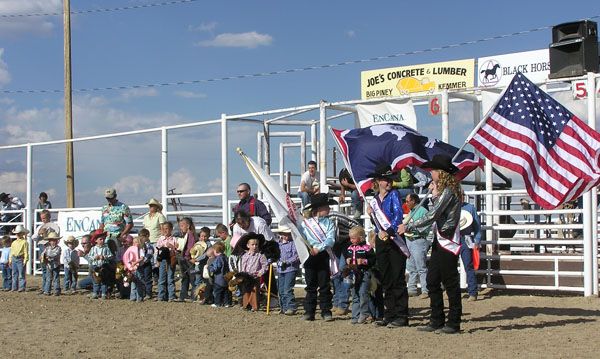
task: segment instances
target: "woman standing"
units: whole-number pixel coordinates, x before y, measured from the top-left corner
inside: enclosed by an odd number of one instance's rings
[[[149,239],[152,244],[155,244],[160,236],[160,225],[166,222],[166,218],[162,213],[163,206],[155,198],[151,198],[147,204],[149,207],[149,212],[144,216],[143,223],[143,227],[147,229],[150,233]]]
[[[384,293],[384,318],[374,323],[379,326],[386,326],[391,328],[408,326],[408,296],[405,275],[407,257],[410,255],[403,238],[396,232],[403,219],[402,201],[397,190],[392,189],[393,175],[390,165],[378,165],[374,174],[369,175],[374,181],[375,196],[369,203],[367,210],[372,219],[375,223],[377,236],[375,244],[376,252],[376,268],[379,272]]]
[[[426,280],[430,298],[431,316],[429,325],[418,330],[431,332],[435,331],[450,334],[459,333],[462,311],[458,266],[458,256],[460,248],[460,237],[459,226],[461,206],[460,195],[461,191],[460,182],[453,176],[459,169],[452,164],[451,157],[444,155],[435,155],[432,160],[424,163],[421,167],[431,170],[431,174],[437,195],[433,199],[433,205],[428,213],[414,222],[399,226],[398,234],[418,230],[422,230],[431,224],[434,240]],[[448,297],[449,309],[447,318],[445,318],[441,284],[443,284]]]

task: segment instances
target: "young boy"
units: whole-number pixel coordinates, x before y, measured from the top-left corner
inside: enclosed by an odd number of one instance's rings
[[[64,287],[65,293],[74,294],[77,288],[78,274],[79,265],[80,263],[78,251],[75,249],[78,245],[77,239],[73,236],[68,236],[65,242],[67,249],[63,252],[62,259],[63,264],[64,268]]]
[[[168,221],[161,224],[161,234],[162,234],[157,242],[156,247],[158,254],[157,258],[159,266],[158,301],[175,301],[175,260],[172,258],[175,257],[178,246],[178,240],[172,234],[173,224]]]
[[[291,231],[289,227],[281,225],[276,229],[272,231],[279,234],[279,242],[280,258],[277,264],[278,277],[277,280],[279,301],[280,303],[280,313],[287,315],[294,315],[297,308],[294,293],[296,274],[299,268],[300,262],[298,254],[295,245],[292,240]]]
[[[49,241],[49,245],[45,249],[43,255],[45,259],[47,268],[46,274],[47,276],[44,289],[44,295],[51,295],[51,288],[54,287],[54,294],[59,297],[60,293],[60,268],[61,248],[58,244],[58,241],[61,237],[54,232],[51,232],[44,238]]]
[[[149,230],[143,227],[138,233],[138,238],[140,242],[141,248],[141,252],[143,253],[144,261],[140,265],[138,269],[140,272],[142,280],[144,287],[144,291],[145,295],[144,299],[148,300],[151,299],[152,295],[153,275],[154,255],[155,250],[149,238],[150,234]]]
[[[24,292],[26,287],[25,268],[29,259],[29,250],[26,235],[30,232],[21,225],[17,225],[13,232],[17,237],[17,239],[11,243],[9,258],[9,266],[11,266],[12,274],[12,291]]]
[[[247,240],[246,248],[247,250],[242,256],[240,260],[240,272],[246,272],[254,278],[254,284],[251,291],[243,293],[242,302],[242,308],[247,309],[248,305],[250,305],[252,311],[258,311],[259,307],[259,300],[258,300],[260,280],[259,279],[266,271],[268,263],[267,258],[259,252],[261,239],[264,243],[264,236],[252,233],[252,232],[243,236],[239,241]]]
[[[11,240],[8,235],[4,235],[1,240],[0,265],[0,269],[2,272],[3,277],[3,281],[2,290],[5,291],[10,291],[12,283],[12,273],[11,269],[9,265],[10,252]]]
[[[207,227],[203,227],[200,232],[199,233],[199,239],[194,245],[190,251],[191,262],[194,266],[193,270],[192,301],[196,301],[196,289],[204,282],[203,275],[203,271],[205,264],[206,266],[207,258],[206,253],[208,248],[208,244],[207,240],[209,236],[207,232],[202,230]]]
[[[223,252],[225,251],[225,245],[221,242],[217,242],[212,247],[214,252],[215,258],[208,269],[213,279],[213,294],[214,302],[213,307],[217,307],[222,306],[229,307],[231,303],[227,294],[228,290],[228,284],[223,276],[229,271],[227,257]]]
[[[99,229],[92,234],[91,241],[96,243],[85,257],[85,258],[89,263],[93,272],[100,274],[100,282],[93,280],[93,291],[91,297],[93,299],[97,299],[100,294],[102,299],[107,299],[107,295],[108,285],[113,282],[109,277],[112,272],[113,276],[115,271],[111,271],[109,267],[114,255],[105,242],[107,235],[107,233]]]
[[[231,237],[229,234],[228,228],[224,224],[220,223],[216,225],[215,230],[216,235],[223,243],[225,245],[225,249],[224,253],[228,258],[230,257],[232,252],[231,243]]]

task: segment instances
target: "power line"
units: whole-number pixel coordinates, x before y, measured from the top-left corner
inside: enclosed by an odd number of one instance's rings
[[[87,10],[71,11],[71,14],[87,14],[96,13],[111,12],[129,10],[148,8],[165,6],[196,2],[200,0],[174,0],[170,1],[166,1],[155,3],[143,4],[119,7],[109,8],[89,9]],[[17,14],[0,14],[0,18],[9,18],[32,17],[57,16],[61,16],[64,14],[61,12],[59,13],[39,13]]]
[[[351,60],[337,63],[296,68],[267,72],[253,73],[207,79],[190,80],[160,83],[117,86],[85,88],[77,89],[73,89],[73,92],[83,93],[110,90],[123,90],[147,88],[154,88],[172,86],[187,85],[216,82],[241,79],[265,77],[301,72],[324,69],[371,62],[387,59],[438,51],[470,45],[527,34],[552,28],[552,26],[544,26],[536,28],[505,34],[436,47],[418,50],[404,52],[388,55],[355,60]],[[0,93],[7,94],[32,94],[55,93],[62,93],[63,89],[25,89],[21,90],[0,90]],[[587,18],[589,19],[600,18],[600,14]]]

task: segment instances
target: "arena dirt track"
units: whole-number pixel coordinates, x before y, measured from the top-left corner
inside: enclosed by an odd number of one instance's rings
[[[27,293],[0,292],[0,304],[3,309],[0,318],[0,346],[5,358],[44,357],[92,358],[215,357],[237,358],[242,357],[345,357],[444,358],[453,356],[463,358],[485,357],[500,358],[556,357],[597,358],[600,347],[597,336],[600,331],[600,299],[577,296],[554,296],[544,293],[534,296],[494,291],[475,303],[463,301],[464,322],[460,336],[417,332],[417,327],[426,324],[429,312],[427,299],[410,298],[411,317],[409,328],[393,329],[377,328],[372,325],[350,325],[348,317],[340,317],[330,324],[318,319],[311,323],[301,321],[298,316],[292,317],[281,316],[274,312],[267,318],[265,312],[251,313],[235,308],[213,308],[195,303],[170,303],[146,302],[138,304],[123,300],[93,301],[84,294],[56,297],[37,296],[36,279],[28,277],[30,285]]]

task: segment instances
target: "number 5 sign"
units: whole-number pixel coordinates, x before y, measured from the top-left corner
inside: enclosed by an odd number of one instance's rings
[[[572,87],[573,95],[574,99],[586,99],[588,95],[588,93],[586,85],[586,81],[579,80],[577,81],[573,81],[572,83]],[[596,84],[597,92],[597,97],[600,97],[600,88],[598,88],[598,84]]]

